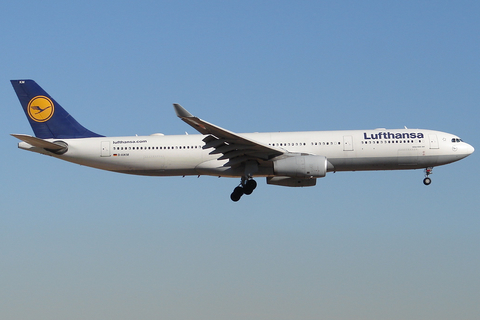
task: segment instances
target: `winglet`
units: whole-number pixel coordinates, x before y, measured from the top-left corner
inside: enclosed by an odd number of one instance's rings
[[[173,104],[174,108],[176,113],[179,118],[192,118],[195,117],[184,108],[179,104]]]
[[[205,127],[205,122],[198,118],[194,116],[179,104],[173,104],[176,113],[179,118],[194,128],[198,131],[203,134],[208,134],[211,132]]]

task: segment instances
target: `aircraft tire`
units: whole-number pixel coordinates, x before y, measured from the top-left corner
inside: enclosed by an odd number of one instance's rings
[[[245,184],[244,191],[243,189],[244,194],[249,195],[254,191],[257,186],[257,184],[255,180],[251,179],[252,180],[248,180]]]
[[[244,193],[244,191],[242,187],[236,187],[232,193],[230,197],[232,201],[236,202],[240,200],[240,199]]]
[[[423,181],[424,185],[430,185],[431,183],[431,179],[427,177],[427,179],[426,177]]]

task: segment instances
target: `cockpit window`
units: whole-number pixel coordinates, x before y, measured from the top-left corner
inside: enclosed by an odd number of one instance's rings
[[[451,142],[452,141],[454,143],[462,142],[462,140],[458,138],[452,138]]]

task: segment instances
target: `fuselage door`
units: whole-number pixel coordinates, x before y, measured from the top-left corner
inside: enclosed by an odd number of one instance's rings
[[[110,151],[110,141],[102,141],[101,144],[101,157],[109,157],[111,156]]]
[[[431,134],[429,136],[430,145],[430,149],[439,149],[438,138],[437,140],[437,135]]]
[[[350,136],[344,136],[343,139],[343,150],[346,151],[353,151],[353,137],[349,135]]]

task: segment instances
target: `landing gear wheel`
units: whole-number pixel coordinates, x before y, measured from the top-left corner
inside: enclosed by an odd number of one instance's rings
[[[433,168],[433,167],[427,167],[425,170],[425,177],[423,181],[424,185],[430,185],[431,183],[431,178],[430,180],[429,175],[432,174]]]
[[[230,197],[232,201],[236,202],[240,200],[240,199],[244,193],[244,188],[239,186],[235,188]]]
[[[246,182],[244,186],[244,194],[249,195],[254,191],[257,186],[257,184],[255,180],[252,179],[247,181]]]

